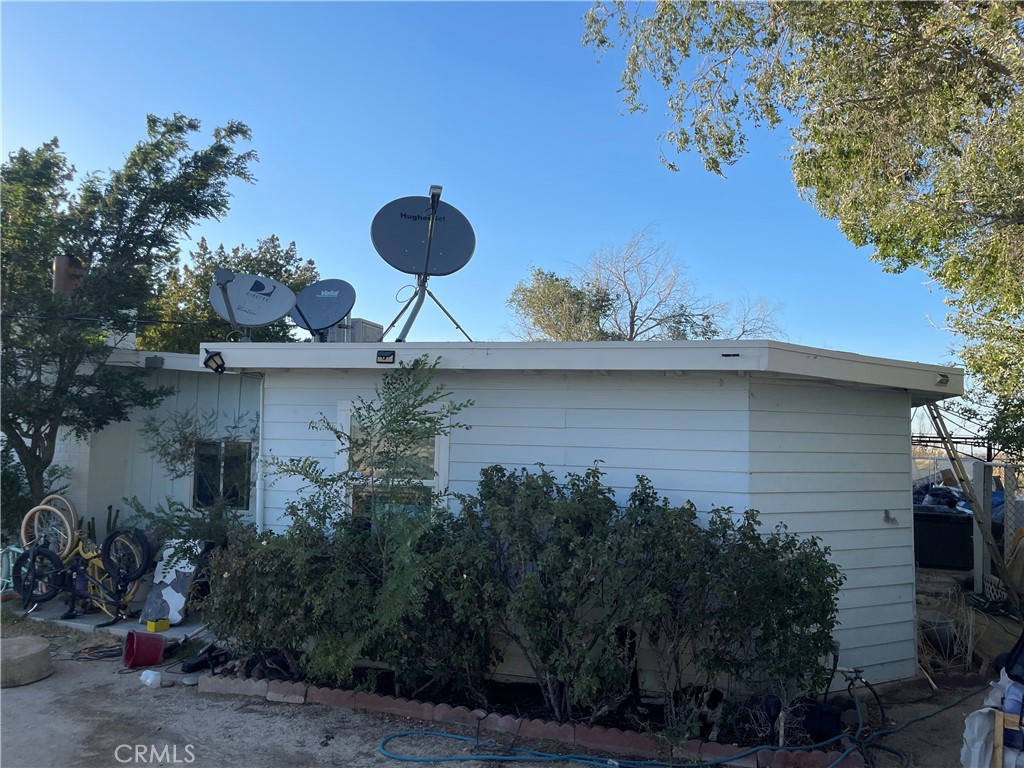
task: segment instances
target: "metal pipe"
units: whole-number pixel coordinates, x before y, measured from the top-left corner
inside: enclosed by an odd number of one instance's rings
[[[258,416],[259,422],[259,433],[257,449],[255,501],[255,520],[257,531],[262,532],[266,530],[266,519],[264,491],[265,474],[264,467],[265,460],[264,451],[265,416],[264,412],[265,406],[265,388],[266,374],[260,377]]]
[[[426,295],[426,276],[419,276],[417,279],[417,291],[414,304],[412,310],[395,342],[404,342],[424,302]]]

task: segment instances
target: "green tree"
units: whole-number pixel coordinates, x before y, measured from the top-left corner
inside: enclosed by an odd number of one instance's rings
[[[872,248],[872,257],[891,273],[918,266],[949,292],[950,327],[966,339],[962,357],[987,392],[1011,402],[1024,390],[1024,170],[1024,5],[1018,2],[663,2],[641,5],[614,0],[596,3],[586,16],[584,42],[602,53],[621,45],[626,53],[622,79],[625,102],[631,111],[645,111],[642,87],[653,80],[665,89],[672,125],[662,136],[679,153],[696,149],[708,171],[719,173],[745,153],[747,126],[776,126],[791,120],[793,172],[800,193],[826,217],[835,220],[853,244]]]
[[[523,281],[517,284],[507,302],[515,317],[517,325],[516,333],[525,340],[580,341],[600,340],[609,338],[601,323],[610,308],[611,298],[605,288],[589,283],[578,283],[569,278],[533,267],[529,282]]]
[[[663,242],[656,240],[652,226],[647,226],[632,234],[622,247],[603,246],[592,255],[584,266],[574,267],[575,277],[566,277],[534,268],[530,280],[518,283],[507,302],[515,317],[517,335],[530,340],[579,341],[619,340],[631,341],[673,339],[749,338],[779,337],[783,334],[776,320],[777,309],[771,302],[743,300],[732,306],[699,293],[696,284],[688,278],[682,265]]]
[[[277,235],[258,240],[255,249],[240,244],[229,252],[221,245],[212,251],[203,237],[190,255],[192,263],[170,268],[160,293],[153,298],[148,316],[155,319],[155,323],[140,327],[140,347],[157,351],[195,353],[203,342],[222,337],[231,330],[229,324],[214,311],[208,298],[216,267],[223,267],[239,274],[256,274],[274,279],[297,292],[319,279],[317,267],[312,260],[303,260],[298,256],[294,242],[283,248]],[[281,342],[290,340],[293,326],[283,319],[268,326],[251,329],[252,341]]]
[[[45,472],[52,462],[61,428],[81,438],[110,424],[127,419],[134,408],[150,408],[169,394],[169,389],[148,387],[144,373],[104,365],[113,347],[108,343],[134,330],[135,317],[178,254],[177,244],[197,221],[222,216],[228,209],[230,180],[251,180],[250,166],[256,159],[252,151],[238,152],[236,144],[251,137],[247,126],[234,122],[213,131],[212,143],[198,150],[190,149],[189,140],[200,128],[200,121],[178,114],[166,119],[148,116],[148,137],[132,148],[121,169],[87,175],[73,191],[74,170],[54,139],[35,150],[19,149],[0,169],[3,264],[0,268],[0,300],[3,308],[0,428],[25,471],[32,498],[45,495]],[[80,269],[76,289],[69,293],[55,293],[53,266],[60,258]]]

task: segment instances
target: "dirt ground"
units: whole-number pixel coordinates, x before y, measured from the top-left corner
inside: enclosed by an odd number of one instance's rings
[[[200,695],[196,688],[181,684],[181,675],[162,673],[162,678],[176,680],[172,687],[150,688],[140,683],[140,670],[123,670],[120,657],[95,660],[74,660],[75,650],[121,643],[121,638],[97,633],[85,634],[46,624],[27,628],[24,622],[5,622],[4,635],[46,632],[54,655],[54,675],[29,685],[4,689],[0,695],[0,762],[5,768],[102,768],[127,765],[190,765],[196,768],[276,768],[282,766],[394,766],[397,762],[378,754],[378,744],[388,734],[429,725],[390,717],[316,705],[290,705],[234,696]],[[394,746],[411,755],[440,754],[439,750],[467,753],[455,743],[427,745],[410,740]],[[466,765],[483,765],[474,760]]]
[[[189,765],[198,768],[277,768],[281,766],[397,766],[398,762],[378,753],[378,745],[387,735],[404,730],[435,729],[434,724],[317,705],[290,705],[232,696],[200,695],[195,687],[182,686],[180,676],[165,671],[164,678],[177,680],[172,687],[149,689],[139,681],[140,670],[123,671],[119,657],[96,660],[75,660],[74,653],[85,647],[118,645],[123,639],[99,632],[84,633],[65,626],[19,618],[5,605],[2,635],[41,634],[49,638],[56,672],[45,680],[0,692],[0,763],[4,768],[111,767],[126,765]],[[903,723],[947,707],[946,711],[918,721],[878,742],[901,755],[872,750],[871,755],[878,767],[906,765],[934,768],[958,767],[964,717],[981,705],[983,691],[949,707],[978,684],[979,679],[938,678],[940,689],[934,692],[923,678],[911,683],[882,689],[889,724]],[[1007,617],[991,618],[979,615],[977,652],[983,663],[1012,648],[1022,626]],[[471,758],[471,744],[448,741],[408,739],[393,745],[396,751],[419,757],[454,755]],[[564,746],[525,742],[520,745],[546,751],[567,750]],[[486,763],[472,759],[459,765],[482,766]],[[449,732],[472,736],[470,731],[448,728]],[[990,671],[984,679],[996,679]]]

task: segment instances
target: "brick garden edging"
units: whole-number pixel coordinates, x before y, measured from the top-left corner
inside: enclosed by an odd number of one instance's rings
[[[318,704],[364,710],[426,721],[477,727],[489,731],[535,739],[551,740],[601,751],[650,759],[658,758],[661,753],[656,739],[646,734],[598,726],[576,725],[502,715],[445,704],[435,704],[371,693],[313,686],[298,682],[239,679],[206,674],[199,677],[199,694],[212,694],[254,696],[277,702]],[[746,768],[824,768],[839,758],[840,752],[772,750],[763,749],[732,761],[728,765]],[[690,761],[719,760],[748,750],[738,746],[692,740],[673,748],[673,759]],[[863,757],[854,752],[838,764],[844,768],[864,768]]]

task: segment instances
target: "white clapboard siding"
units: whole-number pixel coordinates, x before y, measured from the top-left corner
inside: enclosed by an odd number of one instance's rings
[[[52,467],[61,467],[66,474],[61,478],[62,493],[73,504],[80,515],[89,509],[89,491],[92,486],[90,480],[93,469],[93,448],[97,435],[95,434],[80,440],[69,429],[61,428],[52,463]]]
[[[658,373],[600,375],[589,373],[442,372],[438,380],[451,391],[453,401],[473,400],[474,405],[456,418],[469,429],[456,429],[450,437],[447,460],[447,486],[452,492],[475,493],[482,469],[494,464],[537,471],[541,463],[561,478],[568,472],[583,472],[597,463],[605,474],[605,481],[623,501],[634,487],[637,474],[648,475],[658,490],[679,504],[688,499],[703,507],[746,504],[747,485],[747,384],[736,377],[668,376]],[[357,397],[372,398],[379,370],[338,372],[267,372],[264,397],[264,435],[266,450],[279,459],[312,456],[331,468],[336,446],[323,433],[309,430],[309,422],[338,407],[351,407]],[[292,478],[275,479],[264,495],[267,523],[275,527],[287,524],[282,512],[296,487]]]
[[[137,411],[131,421],[111,425],[90,437],[91,455],[88,476],[88,503],[81,512],[84,519],[95,518],[100,536],[105,523],[108,504],[122,510],[122,523],[128,514],[125,499],[136,498],[148,509],[164,504],[169,497],[186,504],[192,503],[193,481],[192,477],[173,479],[148,450],[141,428],[146,418],[163,419],[175,413],[183,414],[191,410],[199,418],[210,417],[210,437],[225,439],[232,424],[241,423],[243,436],[259,423],[259,378],[245,376],[217,376],[207,372],[157,369],[150,371],[149,386],[170,386],[175,392],[152,411]]]
[[[910,403],[907,394],[894,390],[865,390],[822,383],[752,381],[750,389],[750,504],[761,511],[766,527],[784,522],[791,532],[819,537],[847,577],[839,602],[841,665],[866,667],[866,678],[876,681],[912,676],[916,669],[913,529],[909,455]]]

